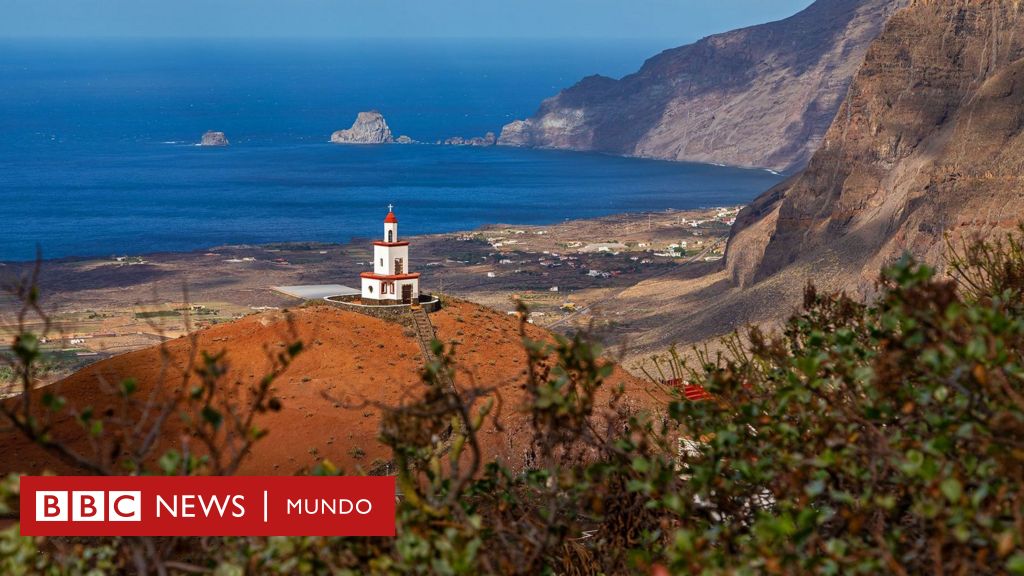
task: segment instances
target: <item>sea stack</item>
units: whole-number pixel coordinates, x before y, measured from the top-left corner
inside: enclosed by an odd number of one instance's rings
[[[200,145],[203,146],[216,146],[221,147],[229,145],[229,142],[224,132],[216,131],[208,131],[203,134]]]
[[[383,116],[377,111],[359,112],[356,120],[351,128],[335,131],[331,137],[331,142],[341,144],[381,144],[394,142],[392,133]]]

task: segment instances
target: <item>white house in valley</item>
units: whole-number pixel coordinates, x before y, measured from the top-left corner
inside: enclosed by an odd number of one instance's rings
[[[409,257],[409,242],[400,240],[398,234],[398,221],[393,211],[393,206],[389,205],[389,211],[384,220],[383,240],[374,242],[374,271],[361,273],[362,288],[361,299],[366,303],[373,303],[382,305],[395,304],[409,304],[419,301],[419,273],[411,272]]]

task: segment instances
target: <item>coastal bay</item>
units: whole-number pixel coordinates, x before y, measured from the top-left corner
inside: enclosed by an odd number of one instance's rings
[[[38,246],[46,258],[197,250],[211,245],[295,241],[341,242],[374,232],[378,211],[391,202],[403,211],[405,232],[421,234],[467,230],[498,222],[541,225],[631,211],[695,208],[746,203],[781,179],[767,172],[540,150],[423,145],[338,146],[328,142],[333,131],[350,126],[360,111],[379,109],[394,132],[423,143],[482,135],[531,112],[539,98],[580,75],[597,71],[614,76],[628,72],[659,46],[641,42],[486,42],[482,41],[326,42],[231,42],[31,41],[3,41],[0,62],[6,88],[0,92],[0,122],[6,137],[0,144],[0,197],[6,225],[0,228],[0,260],[33,260]],[[202,133],[222,130],[230,140],[230,147],[197,147]]]

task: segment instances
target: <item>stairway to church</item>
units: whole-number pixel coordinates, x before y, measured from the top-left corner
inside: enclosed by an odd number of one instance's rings
[[[414,305],[408,308],[413,320],[414,327],[425,363],[433,362],[437,360],[431,345],[436,336],[434,328],[425,309],[418,305]],[[451,426],[441,434],[441,441],[436,447],[435,456],[441,457],[448,453],[451,448],[453,430]],[[459,394],[452,379],[445,374],[441,377],[452,393]]]
[[[409,310],[414,322],[414,326],[417,337],[425,363],[435,362],[437,358],[432,349],[432,341],[437,337],[433,326],[425,309],[420,306],[411,306]],[[446,383],[450,389],[455,390],[454,382],[449,378],[445,376]]]
[[[430,323],[430,318],[422,306],[414,305],[409,307],[409,311],[413,316],[413,323],[416,330],[416,338],[420,343],[420,350],[423,354],[423,360],[424,364],[436,361],[437,357],[434,353],[433,348],[429,345],[437,336],[434,330],[434,325]],[[455,383],[451,378],[444,374],[442,378],[447,386],[452,389],[452,392],[458,393]]]
[[[412,316],[417,337],[425,362],[431,362],[437,360],[432,350],[431,344],[436,335],[433,327],[425,310],[421,307],[410,307],[410,312]]]

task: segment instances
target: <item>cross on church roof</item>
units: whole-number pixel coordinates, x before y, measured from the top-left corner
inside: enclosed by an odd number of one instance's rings
[[[393,204],[390,204],[389,202],[388,209],[389,207],[389,212],[393,212]]]

